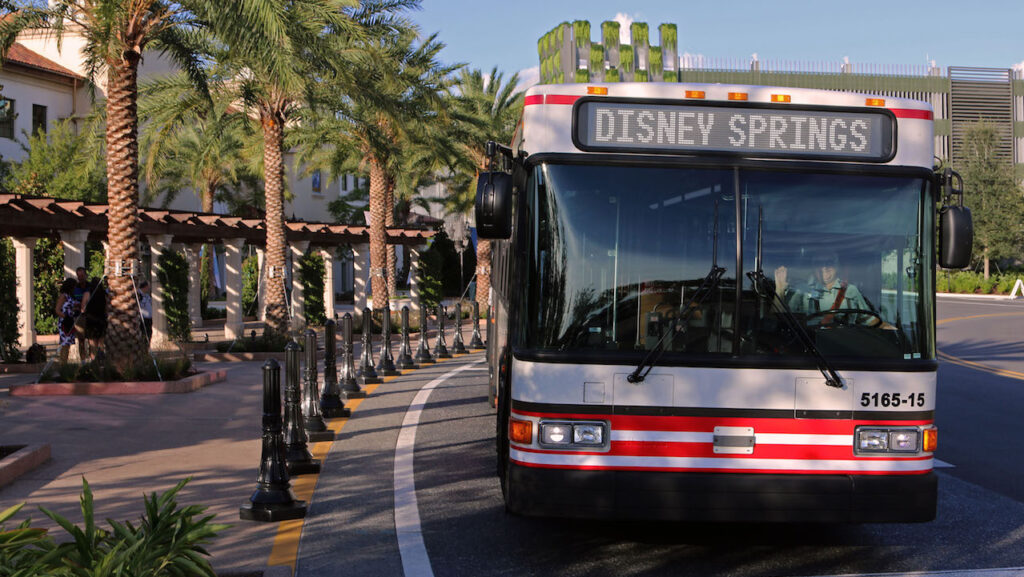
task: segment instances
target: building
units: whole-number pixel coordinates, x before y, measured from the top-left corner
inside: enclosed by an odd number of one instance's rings
[[[755,58],[744,62],[715,60],[678,53],[675,24],[659,24],[660,46],[650,45],[648,24],[635,22],[630,25],[631,45],[620,44],[619,22],[602,22],[600,41],[592,41],[589,21],[562,22],[539,39],[540,83],[646,81],[767,85],[846,91],[916,99],[931,103],[934,110],[936,156],[956,163],[962,156],[963,136],[968,125],[980,119],[990,121],[1001,130],[999,154],[1014,163],[1019,176],[1024,179],[1024,73],[1010,69],[951,66],[943,70],[935,66],[869,66],[846,62],[820,63],[763,62]]]

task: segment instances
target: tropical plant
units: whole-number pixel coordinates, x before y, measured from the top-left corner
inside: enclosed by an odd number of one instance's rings
[[[283,38],[279,5],[273,0],[243,0],[227,3],[211,0],[181,0],[174,2],[155,0],[54,0],[43,6],[30,0],[22,0],[0,23],[0,46],[3,57],[21,31],[31,29],[49,31],[61,40],[66,33],[79,35],[84,41],[83,54],[87,76],[104,90],[106,98],[106,158],[109,207],[108,216],[108,262],[129,271],[138,259],[138,84],[139,66],[146,51],[158,51],[169,57],[201,87],[205,79],[200,72],[204,62],[198,52],[202,29],[213,29],[221,41],[230,44],[239,53],[259,55],[259,59],[276,68],[282,66],[278,53],[288,48]],[[116,273],[107,278],[111,293],[106,345],[109,356],[125,366],[134,366],[146,350],[146,338],[137,321],[132,277]]]
[[[91,202],[105,202],[107,194],[101,119],[93,115],[77,131],[70,120],[58,120],[52,123],[48,131],[39,131],[31,135],[25,135],[28,144],[21,143],[26,157],[13,165],[10,174],[10,185],[15,193]]]
[[[19,305],[16,288],[17,285],[14,248],[10,238],[2,238],[0,242],[0,294],[5,295],[5,298],[0,299],[0,357],[5,362],[15,362],[21,359],[21,353],[19,347],[20,338],[18,317]]]
[[[463,70],[455,87],[459,95],[458,104],[464,116],[475,120],[458,127],[464,132],[465,162],[460,163],[450,181],[450,193],[445,205],[449,213],[468,215],[473,209],[476,192],[476,182],[480,171],[488,169],[488,160],[485,154],[485,142],[491,140],[501,143],[510,143],[522,110],[523,93],[516,90],[519,74],[514,74],[504,83],[502,74],[495,66],[486,77],[480,70]],[[491,244],[489,240],[478,239],[476,256],[477,284],[476,299],[482,310],[487,310],[490,287]]]
[[[438,64],[437,55],[443,46],[433,35],[417,42],[416,29],[396,22],[393,27],[357,45],[369,57],[353,61],[346,74],[322,85],[317,96],[319,107],[330,112],[319,119],[317,124],[305,127],[302,141],[324,149],[321,162],[331,169],[333,179],[338,177],[338,167],[352,167],[354,158],[358,158],[358,172],[369,174],[370,252],[373,302],[376,308],[388,307],[386,226],[393,221],[393,204],[388,204],[389,190],[393,193],[397,171],[402,165],[401,149],[410,143],[427,141],[431,128],[445,124],[441,96],[452,68]]]

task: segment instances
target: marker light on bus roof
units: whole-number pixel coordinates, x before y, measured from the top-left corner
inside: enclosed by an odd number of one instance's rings
[[[685,90],[685,98],[696,99],[705,99],[705,92],[696,90]]]
[[[791,96],[787,94],[771,94],[771,102],[782,103],[791,103]]]
[[[868,98],[865,102],[865,106],[884,107],[885,105],[885,100],[876,98]]]
[[[733,101],[744,101],[748,100],[748,94],[743,92],[728,92],[728,100]]]
[[[587,93],[591,95],[608,95],[608,87],[592,86],[588,86]]]

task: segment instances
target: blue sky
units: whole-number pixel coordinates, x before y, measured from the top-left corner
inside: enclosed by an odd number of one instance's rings
[[[679,52],[713,58],[748,62],[754,53],[761,61],[840,62],[847,57],[852,64],[925,65],[931,61],[944,70],[947,66],[1024,67],[1024,0],[1000,0],[948,1],[866,0],[851,2],[784,0],[697,2],[693,1],[519,0],[422,0],[422,9],[409,14],[425,33],[437,32],[446,46],[441,59],[487,70],[496,65],[508,74],[538,66],[536,40],[559,22],[579,19],[591,22],[593,41],[598,39],[600,21],[609,20],[648,22],[652,44],[659,44],[657,25],[664,22],[677,24]]]

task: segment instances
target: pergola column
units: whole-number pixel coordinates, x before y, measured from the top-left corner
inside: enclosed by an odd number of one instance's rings
[[[226,318],[225,329],[225,338],[234,340],[244,335],[242,304],[242,286],[243,282],[242,265],[242,253],[245,243],[245,239],[240,238],[224,239],[225,255]]]
[[[64,268],[65,278],[75,278],[77,267],[86,267],[86,248],[85,244],[90,231],[82,229],[76,230],[64,230],[60,231],[60,236],[64,251]]]
[[[152,334],[150,345],[150,350],[169,350],[173,348],[173,342],[169,335],[166,311],[166,296],[165,288],[160,280],[160,273],[163,269],[159,259],[171,251],[172,235],[166,234],[164,235],[147,235],[152,257],[152,267],[153,273],[150,280],[152,308]]]
[[[353,264],[353,276],[355,316],[360,316],[367,305],[369,286],[368,280],[369,266],[369,258],[370,252],[368,244],[358,244],[352,246]]]
[[[324,293],[323,298],[326,320],[333,320],[335,312],[335,297],[334,274],[334,259],[335,251],[332,246],[331,248],[321,248],[320,254],[323,259],[325,268],[324,285]]]
[[[291,259],[291,327],[296,328],[303,327],[306,323],[305,319],[304,296],[304,288],[299,271],[300,262],[309,247],[309,241],[290,241]]]
[[[257,245],[256,249],[258,268],[257,295],[257,307],[256,316],[258,320],[265,321],[265,301],[267,276],[265,269],[265,249]]]
[[[409,259],[409,279],[410,297],[411,301],[410,310],[412,312],[418,313],[420,305],[420,287],[419,283],[420,251],[420,246],[406,246]]]
[[[33,272],[33,254],[38,238],[12,238],[15,251],[15,270],[17,287],[16,291],[18,300],[18,319],[20,330],[20,347],[26,349],[36,343],[33,312],[34,307]]]
[[[201,294],[201,264],[200,253],[202,244],[198,243],[186,244],[184,252],[188,266],[188,306],[190,319],[192,328],[197,329],[202,327]]]

